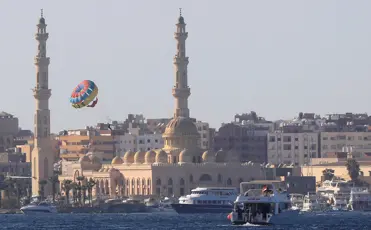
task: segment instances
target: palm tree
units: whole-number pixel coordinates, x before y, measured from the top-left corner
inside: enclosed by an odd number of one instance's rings
[[[77,186],[78,196],[78,197],[80,205],[81,205],[82,191],[82,183],[80,182],[84,181],[85,177],[83,176],[79,176],[76,178],[78,182]],[[84,195],[85,197],[85,194]]]
[[[67,179],[63,180],[62,184],[62,188],[65,192],[66,195],[64,196],[66,196],[67,204],[69,204],[69,199],[70,191],[72,188],[72,180],[65,180]]]
[[[96,183],[91,177],[87,183],[87,187],[88,195],[89,204],[93,205],[92,204],[92,191],[93,187],[97,184]]]
[[[45,193],[44,189],[44,188],[47,183],[47,181],[45,180],[40,180],[39,182],[40,188],[39,195],[41,196],[41,200],[45,199],[44,198],[44,194],[45,196],[44,191]]]
[[[57,173],[56,175],[55,173],[53,176],[48,179],[49,181],[52,185],[52,189],[53,203],[55,200],[56,190],[56,186],[59,182]]]
[[[323,177],[324,182],[326,180],[332,180],[334,176],[334,172],[336,172],[332,169],[327,169],[326,167],[326,169],[322,171]]]
[[[360,166],[358,162],[354,159],[352,158],[347,160],[346,165],[348,172],[348,174],[353,182],[357,182],[360,172]]]
[[[76,182],[72,182],[71,184],[73,199],[73,204],[75,205],[77,202],[77,196],[78,184]]]

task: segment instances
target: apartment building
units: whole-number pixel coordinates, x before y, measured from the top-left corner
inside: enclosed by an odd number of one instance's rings
[[[319,134],[315,132],[293,133],[274,132],[268,134],[268,148],[267,153],[268,163],[274,164],[301,165],[309,164],[311,162],[311,158],[318,158],[319,156],[318,146],[319,140]]]

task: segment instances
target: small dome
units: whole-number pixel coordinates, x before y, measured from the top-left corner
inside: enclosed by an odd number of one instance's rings
[[[130,150],[128,151],[124,154],[124,163],[130,163],[128,164],[134,163],[134,159],[135,153]]]
[[[232,150],[229,151],[227,155],[228,157],[228,162],[235,163],[241,162],[240,161],[240,154],[236,151],[232,149]]]
[[[191,151],[187,149],[184,149],[184,150],[180,152],[179,157],[179,163],[191,163],[192,161],[192,157],[193,155]]]
[[[202,156],[203,162],[207,163],[205,162],[207,162],[211,163],[209,162],[215,162],[215,154],[210,150],[206,151],[205,151]]]
[[[168,156],[166,152],[162,150],[160,150],[156,155],[155,162],[158,163],[168,163]]]
[[[145,155],[145,163],[147,164],[151,164],[155,162],[156,160],[156,152],[152,150],[148,151]]]
[[[189,118],[181,117],[178,117],[174,118],[167,124],[163,137],[185,136],[194,136],[199,137],[199,134],[196,126],[193,121]]]
[[[143,151],[139,151],[135,153],[134,158],[134,163],[139,164],[145,163],[144,162],[145,154],[147,154]]]
[[[90,162],[90,160],[88,156],[86,155],[85,155],[81,157],[80,156],[79,163],[86,163]]]
[[[39,20],[39,24],[45,24],[45,18],[43,17],[42,16]]]
[[[185,24],[184,19],[183,15],[182,17],[181,15],[178,19],[178,23],[181,24]]]
[[[116,157],[115,156],[111,162],[111,164],[123,164],[124,161],[123,161],[121,157],[117,156]]]
[[[226,152],[221,149],[220,150],[216,152],[215,157],[215,161],[219,163],[224,163],[225,161],[226,156]]]

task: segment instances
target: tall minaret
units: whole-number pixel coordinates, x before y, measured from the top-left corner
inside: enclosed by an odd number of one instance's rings
[[[53,174],[54,155],[51,143],[50,134],[50,120],[49,99],[51,96],[51,90],[48,86],[48,68],[50,61],[49,57],[46,56],[46,42],[49,35],[46,31],[46,26],[45,19],[43,16],[43,10],[41,10],[41,16],[37,25],[37,32],[34,36],[38,43],[38,52],[34,59],[34,63],[36,68],[36,85],[33,91],[36,104],[36,110],[34,116],[34,147],[31,155],[32,159],[32,191],[33,195],[37,195],[41,192],[42,188],[40,181],[47,181]],[[51,186],[49,182],[44,187],[44,195],[50,195],[51,191]]]
[[[177,52],[174,58],[175,76],[175,85],[173,88],[172,93],[175,98],[175,110],[174,117],[184,117],[189,118],[188,99],[190,95],[190,89],[188,86],[187,74],[188,58],[186,55],[185,43],[188,36],[188,32],[186,32],[184,19],[182,15],[181,8],[180,9],[180,14],[177,25],[176,23],[177,30],[174,34],[174,36],[177,41]]]

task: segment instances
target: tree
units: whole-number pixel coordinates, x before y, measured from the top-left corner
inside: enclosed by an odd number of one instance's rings
[[[55,173],[53,176],[48,179],[49,181],[52,185],[52,190],[53,202],[55,202],[56,188],[56,186],[59,182],[58,178],[58,174]]]
[[[92,204],[92,191],[93,187],[97,184],[96,183],[92,178],[90,178],[87,183],[88,198],[89,204],[93,205]]]
[[[347,171],[348,169],[348,174],[353,182],[357,182],[360,172],[360,166],[358,162],[354,159],[348,159],[346,163]]]
[[[323,180],[332,180],[334,177],[334,172],[336,172],[332,169],[327,169],[326,167],[326,169],[322,171],[323,175]]]
[[[65,180],[67,179],[63,180],[62,184],[62,188],[65,192],[66,195],[64,196],[66,196],[67,204],[69,204],[69,198],[70,192],[73,186],[72,185],[72,180]]]
[[[40,180],[39,183],[40,187],[39,194],[41,196],[41,200],[43,200],[45,197],[44,198],[45,194],[44,188],[47,183],[47,181],[45,180]]]

